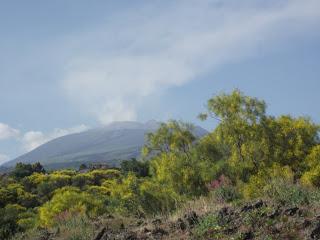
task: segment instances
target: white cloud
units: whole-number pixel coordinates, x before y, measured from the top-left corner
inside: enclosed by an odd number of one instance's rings
[[[0,154],[0,165],[9,160],[10,160],[9,156],[8,156],[4,154]]]
[[[74,127],[66,129],[60,129],[58,128],[47,134],[42,133],[44,132],[38,131],[32,131],[26,132],[23,136],[21,140],[23,148],[26,151],[30,151],[47,142],[56,138],[64,136],[69,134],[78,133],[85,131],[89,129],[86,125],[79,125]]]
[[[0,140],[3,140],[12,138],[16,138],[18,137],[20,133],[19,130],[13,128],[6,124],[2,123],[0,123]]]
[[[85,131],[89,129],[89,127],[83,124],[79,125],[69,128],[65,129],[57,128],[52,131],[48,133],[44,133],[40,131],[29,131],[21,134],[20,130],[13,128],[6,124],[0,123],[0,140],[4,140],[13,138],[19,141],[22,145],[22,149],[25,151],[30,151],[43,144],[51,140],[68,134],[77,133]],[[0,153],[0,164],[10,159],[8,156]]]
[[[319,22],[320,16],[320,1],[312,0],[256,1],[250,0],[238,1],[204,0],[202,1],[185,1],[169,2],[155,6],[148,6],[133,12],[128,11],[118,16],[112,16],[112,21],[96,30],[82,36],[76,36],[77,45],[67,62],[63,83],[64,90],[69,97],[84,110],[94,115],[103,123],[108,123],[115,120],[130,120],[136,118],[136,108],[140,101],[156,92],[170,87],[182,85],[189,81],[197,79],[203,74],[209,71],[213,71],[221,65],[234,61],[238,61],[246,57],[258,55],[259,49],[267,49],[278,40],[288,40],[289,35],[305,31]]]

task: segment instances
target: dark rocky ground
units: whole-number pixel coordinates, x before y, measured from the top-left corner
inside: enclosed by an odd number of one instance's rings
[[[241,240],[260,239],[270,240],[275,239],[320,239],[320,213],[317,208],[311,207],[286,206],[278,205],[262,201],[255,202],[234,207],[226,206],[219,209],[213,212],[208,212],[202,215],[193,211],[188,212],[181,217],[173,221],[166,218],[157,218],[152,220],[138,219],[136,226],[131,225],[127,226],[122,225],[118,230],[113,230],[103,225],[96,234],[94,240],[118,240],[171,239],[237,239]]]
[[[150,218],[146,218],[142,216],[134,218],[108,215],[96,220],[91,220],[70,226],[65,226],[55,229],[49,231],[45,230],[37,231],[36,237],[18,238],[28,240],[83,240],[85,239],[92,240],[171,240],[176,239],[181,240],[192,239],[221,240],[225,239],[244,240],[249,240],[253,239],[262,240],[276,240],[280,239],[291,240],[313,240],[320,239],[320,206],[309,205],[299,206],[282,205],[266,201],[257,200],[253,202],[229,205],[225,204],[207,203],[204,205],[192,206],[185,209],[174,215]],[[206,209],[207,205],[212,207]]]

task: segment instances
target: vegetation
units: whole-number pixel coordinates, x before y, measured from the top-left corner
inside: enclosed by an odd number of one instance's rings
[[[233,204],[237,206],[243,202],[255,199],[263,199],[274,204],[314,206],[320,203],[319,191],[320,183],[320,150],[319,125],[304,117],[281,116],[277,117],[266,115],[266,102],[245,95],[236,89],[230,94],[222,94],[208,100],[206,112],[199,115],[202,120],[209,118],[217,119],[218,125],[212,132],[200,139],[194,137],[192,125],[176,121],[161,124],[160,128],[155,132],[148,134],[141,160],[132,159],[122,162],[120,169],[89,169],[83,164],[79,170],[62,170],[47,173],[39,163],[31,165],[19,163],[11,173],[2,175],[0,179],[0,239],[7,239],[24,235],[30,239],[36,239],[35,234],[42,229],[64,229],[77,221],[87,232],[82,234],[74,233],[73,237],[64,239],[88,239],[92,237],[94,230],[84,223],[107,217],[111,214],[128,218],[133,217],[142,218],[159,214],[164,215],[180,211],[187,202],[204,198],[211,199],[212,204]],[[234,219],[227,222],[218,213],[211,213],[198,222],[192,233],[194,238],[205,239],[224,239],[224,235]],[[271,211],[266,206],[255,213],[240,213],[252,228],[257,216]],[[260,223],[261,227],[266,227],[266,223]],[[243,237],[239,232],[236,239]],[[62,223],[66,224],[63,228]]]

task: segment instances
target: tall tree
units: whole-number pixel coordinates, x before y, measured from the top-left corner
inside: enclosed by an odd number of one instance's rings
[[[225,148],[224,153],[229,155],[225,157],[233,167],[237,169],[239,176],[242,180],[247,181],[250,175],[258,172],[261,167],[269,167],[274,163],[278,163],[283,166],[289,165],[294,172],[296,177],[300,177],[305,165],[303,161],[315,145],[319,144],[319,126],[310,121],[308,118],[295,118],[288,116],[281,116],[277,118],[266,115],[266,106],[265,102],[258,99],[246,96],[237,89],[230,94],[222,94],[208,100],[207,111],[199,116],[203,120],[210,116],[219,120],[219,124],[213,133],[220,144]]]
[[[227,157],[231,165],[237,167],[241,173],[241,178],[247,179],[249,173],[253,171],[258,171],[261,164],[260,159],[256,156],[259,151],[257,151],[256,146],[261,138],[262,131],[261,129],[262,123],[266,118],[265,109],[266,111],[266,106],[265,102],[258,99],[246,96],[238,90],[234,90],[231,94],[222,94],[209,99],[207,103],[207,112],[200,114],[199,118],[203,120],[207,119],[208,116],[218,120],[219,124],[214,133],[222,145],[226,146],[229,151],[224,151],[230,155]]]
[[[143,149],[143,156],[153,156],[164,153],[175,152],[182,152],[187,154],[192,144],[196,139],[192,132],[193,128],[193,125],[186,123],[180,122],[172,120],[167,123],[162,123],[156,132],[147,134],[147,142]]]

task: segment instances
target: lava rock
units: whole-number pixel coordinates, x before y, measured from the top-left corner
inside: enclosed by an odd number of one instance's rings
[[[252,210],[255,209],[261,208],[264,204],[265,203],[261,200],[259,200],[259,201],[253,204],[251,204],[243,206],[243,209],[242,207],[241,212],[247,212]]]
[[[254,238],[254,236],[252,232],[250,231],[243,233],[242,238],[242,240],[250,240]]]
[[[299,208],[297,207],[292,207],[294,208],[289,208],[285,210],[285,214],[292,216],[293,216],[298,212]]]
[[[160,224],[161,224],[161,220],[160,219],[156,219],[152,221],[152,224],[156,226]]]
[[[199,222],[198,217],[198,215],[193,211],[190,212],[184,215],[184,217],[186,220],[189,226],[191,227],[198,223]]]
[[[259,201],[254,204],[253,203],[253,208],[257,209],[263,207],[264,203],[262,200],[259,200]]]
[[[40,240],[49,240],[52,234],[53,233],[51,233],[47,230],[46,229],[42,229],[41,232]]]
[[[126,232],[125,239],[126,240],[138,240],[137,235],[136,233],[132,232],[128,232],[127,234]]]
[[[220,225],[223,225],[228,223],[233,220],[232,219],[234,212],[230,209],[228,207],[224,207],[220,210],[219,211],[217,216],[217,220]]]
[[[101,240],[107,229],[105,228],[107,227],[103,227],[97,234],[94,239],[95,240]]]
[[[320,239],[320,224],[318,224],[315,229],[312,230],[311,235],[310,234],[311,239]]]
[[[161,228],[157,228],[153,230],[152,231],[152,235],[157,236],[161,236],[159,237],[166,235],[168,235],[168,232]]]
[[[306,219],[305,219],[302,224],[303,228],[307,228],[307,227],[311,226],[312,222],[310,220]]]
[[[276,209],[268,215],[267,216],[268,218],[273,219],[280,215],[281,212],[279,208]]]
[[[180,230],[185,231],[187,228],[187,226],[185,222],[180,218],[179,218],[176,223],[176,228]]]

